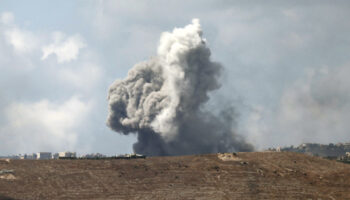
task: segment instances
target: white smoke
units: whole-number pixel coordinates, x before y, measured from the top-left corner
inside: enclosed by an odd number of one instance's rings
[[[201,37],[202,34],[200,25],[198,19],[194,19],[191,24],[182,29],[176,29],[171,33],[164,33],[161,38],[160,44],[158,48],[158,58],[162,66],[164,83],[160,91],[163,93],[168,93],[169,102],[155,118],[151,125],[154,130],[162,135],[167,140],[171,139],[178,133],[177,125],[173,123],[176,116],[176,112],[180,102],[180,97],[190,93],[194,93],[194,86],[190,83],[197,81],[192,79],[192,81],[185,76],[185,71],[187,71],[189,67],[187,63],[187,56],[191,49],[204,48],[204,41]],[[199,67],[198,65],[193,67]],[[191,77],[196,78],[197,77],[193,76]],[[199,71],[197,70],[193,72]]]
[[[220,64],[210,61],[210,51],[202,37],[202,31],[198,19],[194,19],[191,24],[181,28],[175,28],[172,33],[166,32],[161,35],[157,56],[148,61],[137,64],[130,70],[126,79],[116,81],[111,85],[108,96],[109,106],[109,114],[107,123],[113,130],[127,134],[131,132],[137,132],[139,141],[134,146],[135,151],[156,155],[167,154],[180,154],[201,153],[234,150],[251,150],[251,146],[247,145],[243,140],[232,132],[232,126],[233,118],[227,115],[217,116],[204,109],[204,103],[209,100],[208,92],[219,88],[218,78],[222,68]]]

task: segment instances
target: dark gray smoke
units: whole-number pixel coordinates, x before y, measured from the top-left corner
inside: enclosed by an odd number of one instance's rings
[[[223,112],[216,114],[205,108],[205,104],[209,99],[208,93],[219,88],[218,78],[222,68],[221,64],[210,61],[210,51],[202,37],[202,31],[198,20],[194,19],[191,24],[183,28],[176,28],[172,33],[166,32],[162,34],[158,50],[158,55],[150,60],[137,64],[130,70],[126,79],[116,81],[110,86],[108,98],[109,104],[109,113],[107,124],[111,129],[124,134],[138,133],[138,142],[134,144],[134,152],[150,155],[176,155],[241,151],[250,151],[254,148],[233,132],[234,118],[234,113],[232,108],[228,106]]]

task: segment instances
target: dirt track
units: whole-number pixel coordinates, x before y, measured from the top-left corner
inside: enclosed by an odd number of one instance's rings
[[[223,155],[208,155],[169,157],[157,157],[134,160],[51,160],[47,161],[27,160],[12,160],[8,162],[0,159],[0,169],[13,169],[14,173],[8,178],[4,176],[0,177],[0,199],[323,199],[350,199],[350,165],[324,159],[293,153],[261,152],[259,153],[239,153],[235,156],[231,154]]]

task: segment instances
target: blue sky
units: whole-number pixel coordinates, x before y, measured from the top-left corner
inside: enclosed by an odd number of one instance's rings
[[[8,1],[0,1],[0,154],[28,153],[40,151],[56,151],[99,152],[108,154],[132,152],[132,144],[137,140],[132,136],[123,136],[110,130],[105,124],[108,110],[106,98],[109,85],[116,79],[122,79],[133,65],[155,55],[159,38],[162,32],[189,24],[193,18],[199,18],[205,37],[212,52],[212,59],[221,63],[225,67],[221,89],[213,93],[210,105],[213,106],[223,98],[233,103],[239,116],[237,120],[237,131],[260,150],[272,146],[297,145],[303,142],[344,142],[350,140],[348,120],[350,116],[350,83],[348,77],[350,70],[350,26],[348,22],[350,5],[347,1],[295,1],[268,1],[263,3],[257,1],[75,1]]]

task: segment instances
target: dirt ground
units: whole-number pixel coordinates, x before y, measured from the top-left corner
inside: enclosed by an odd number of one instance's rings
[[[252,152],[254,153],[219,154],[169,157],[156,157],[132,160],[49,160],[45,161],[37,160],[0,160],[0,170],[14,170],[12,174],[0,175],[0,199],[119,199],[241,199],[313,199],[317,200],[336,199],[350,199],[350,165],[315,157],[295,153],[283,152]]]

